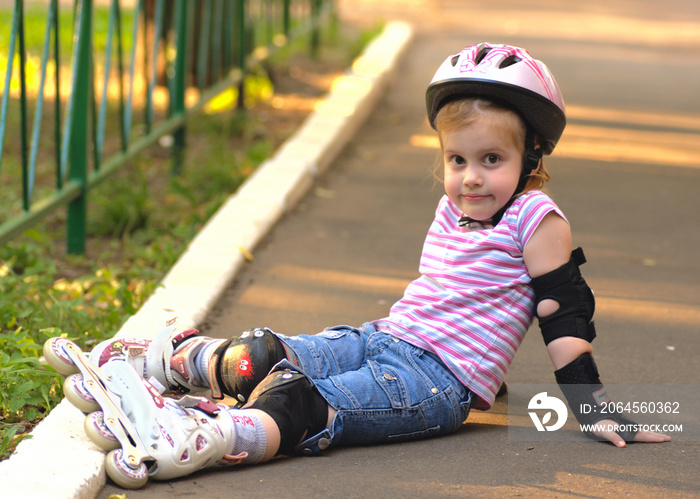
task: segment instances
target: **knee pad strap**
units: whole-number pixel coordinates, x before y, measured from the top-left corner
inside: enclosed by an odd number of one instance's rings
[[[326,426],[328,415],[328,404],[318,391],[302,373],[288,369],[271,373],[254,391],[250,398],[255,400],[250,407],[261,410],[270,415],[279,427],[281,438],[278,454],[288,455],[293,453],[295,448],[303,439],[317,434],[323,430]]]
[[[535,293],[535,308],[542,300],[550,299],[559,302],[559,308],[553,313],[545,317],[539,317],[539,324],[545,343],[548,344],[555,339],[566,336],[578,337],[591,342],[596,336],[595,328],[592,319],[595,308],[595,301],[592,290],[588,286],[580,272],[579,266],[587,261],[581,247],[572,252],[571,258],[568,263],[546,274],[533,278],[531,282]]]

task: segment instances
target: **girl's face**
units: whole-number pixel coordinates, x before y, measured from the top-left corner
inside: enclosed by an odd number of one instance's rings
[[[470,124],[442,133],[445,190],[448,197],[467,216],[476,220],[488,220],[511,199],[514,193],[520,178],[523,152],[516,142],[513,133],[503,126],[503,121],[495,119],[488,113],[484,113],[476,120]]]

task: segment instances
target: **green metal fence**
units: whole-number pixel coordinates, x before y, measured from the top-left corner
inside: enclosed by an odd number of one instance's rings
[[[238,89],[237,105],[243,106],[243,79],[254,61],[301,35],[309,37],[311,52],[318,49],[320,23],[331,16],[333,0],[76,0],[72,5],[56,0],[36,2],[16,0],[13,5],[0,6],[0,19],[8,28],[0,36],[9,44],[0,111],[0,199],[0,244],[4,244],[48,215],[66,207],[66,247],[71,254],[85,251],[88,192],[142,151],[165,136],[173,136],[174,174],[178,171],[185,140],[186,116],[199,110],[215,96],[232,87]],[[40,15],[43,37],[32,20]]]

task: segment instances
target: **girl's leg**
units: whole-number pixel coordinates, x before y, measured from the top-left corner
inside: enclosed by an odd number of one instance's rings
[[[367,334],[365,361],[357,369],[312,379],[295,370],[293,364],[282,361],[251,395],[251,408],[261,410],[270,416],[277,426],[281,441],[280,454],[316,453],[336,445],[354,445],[407,440],[447,434],[460,428],[476,398],[459,383],[436,357],[384,333]]]
[[[196,355],[183,352],[182,361],[174,365],[178,367],[192,365],[191,371],[198,373],[201,383],[211,389],[213,397],[219,399],[226,395],[234,398],[241,403],[246,403],[251,393],[264,379],[275,364],[285,359],[295,366],[300,368],[310,377],[325,377],[359,367],[364,358],[364,344],[370,331],[375,331],[370,324],[362,330],[343,326],[328,329],[316,335],[305,335],[290,337],[275,333],[267,328],[254,328],[231,340],[218,340],[198,351]]]
[[[250,411],[258,417],[263,426],[266,437],[266,446],[264,454],[260,462],[266,462],[273,458],[278,452],[280,445],[280,433],[279,428],[272,417],[260,410],[256,409],[250,409]]]
[[[365,357],[365,345],[374,328],[369,324],[360,329],[342,326],[326,330],[316,335],[304,335],[291,338],[280,335],[275,335],[284,341],[286,350],[293,350],[294,364],[289,360],[284,361],[253,390],[244,408],[264,416],[259,418],[263,422],[267,438],[267,446],[263,462],[278,454],[292,454],[296,446],[303,440],[328,428],[335,417],[336,412],[313,385],[309,378],[313,376],[325,377],[360,367]],[[294,369],[302,365],[305,375]]]
[[[238,338],[227,341],[220,340],[219,344],[197,356],[196,363],[198,372],[205,373],[214,398],[222,398],[223,394],[232,397],[242,403],[246,403],[254,389],[258,386],[278,362],[285,360],[304,371],[310,378],[323,377],[358,368],[364,358],[364,345],[370,331],[375,331],[371,325],[366,326],[367,331],[343,326],[328,329],[316,335],[303,335],[291,337],[275,333],[267,328],[255,328],[245,332]]]
[[[322,379],[349,371],[353,371],[360,368],[366,357],[366,345],[371,334],[376,332],[373,326],[368,323],[359,328],[347,326],[338,326],[327,329],[315,335],[303,335],[293,336],[277,335],[287,349],[292,351],[295,357],[292,363],[311,379]]]
[[[368,357],[361,368],[332,376],[326,379],[313,379],[315,386],[331,407],[327,428],[299,445],[296,449],[305,453],[314,453],[334,445],[353,445],[410,440],[446,434],[457,430],[466,418],[476,399],[444,366],[436,357],[420,349],[382,333],[371,336],[367,346]]]

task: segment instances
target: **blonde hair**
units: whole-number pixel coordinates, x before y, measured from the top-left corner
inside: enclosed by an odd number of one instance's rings
[[[438,132],[441,149],[444,151],[443,134],[454,131],[459,128],[469,126],[488,113],[492,119],[498,120],[496,124],[510,131],[513,140],[517,147],[524,153],[525,147],[526,123],[520,114],[512,108],[503,103],[477,97],[471,97],[450,101],[439,110],[435,119],[435,126]],[[542,190],[551,177],[544,165],[544,161],[540,160],[539,167],[530,173],[524,188],[521,192],[515,193],[514,198],[531,190]],[[436,173],[442,172],[442,156],[436,166]],[[538,137],[535,135],[535,144],[539,143]]]

